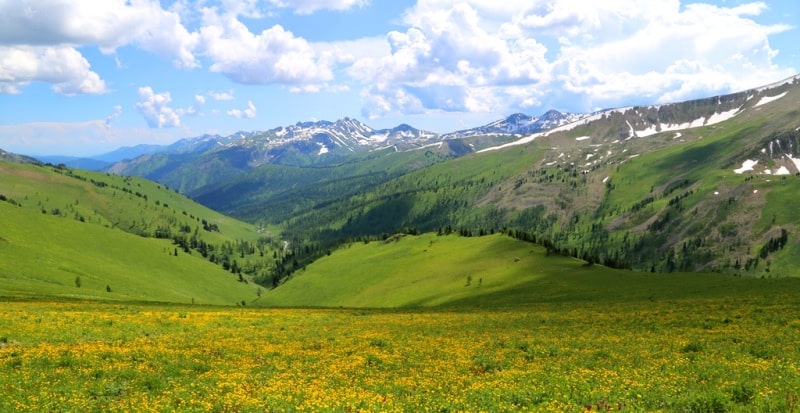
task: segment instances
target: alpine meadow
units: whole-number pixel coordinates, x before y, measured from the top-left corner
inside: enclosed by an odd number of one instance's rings
[[[87,1],[37,0],[0,6],[0,412],[551,412],[800,413],[800,74],[796,74],[796,4],[777,0],[729,5],[724,0],[621,2],[345,1]]]

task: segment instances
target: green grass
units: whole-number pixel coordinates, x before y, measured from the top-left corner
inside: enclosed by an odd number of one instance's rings
[[[143,179],[43,166],[25,165],[1,162],[0,167],[0,193],[6,201],[0,203],[0,296],[25,297],[43,296],[111,300],[133,300],[208,303],[232,305],[257,299],[255,284],[238,282],[237,276],[212,263],[195,249],[187,253],[170,239],[153,238],[158,228],[167,228],[175,236],[196,237],[215,248],[213,253],[222,256],[224,246],[229,248],[227,254],[239,260],[238,264],[250,267],[265,259],[249,252],[244,259],[230,247],[242,242],[254,243],[263,236],[251,225],[214,212],[163,186]],[[219,231],[205,231],[202,221],[218,226]]]
[[[560,288],[544,288],[548,292],[561,292],[554,301],[500,308],[354,309],[269,309],[62,301],[2,302],[0,316],[0,411],[308,411],[331,412],[360,411],[547,411],[562,412],[611,411],[634,412],[716,412],[749,413],[794,412],[798,411],[800,315],[795,297],[798,279],[732,281],[737,291],[696,290],[698,286],[713,287],[713,283],[691,283],[688,278],[656,277],[642,288],[620,274],[604,276],[587,286],[588,279],[563,276]],[[635,296],[616,295],[601,287],[604,281]],[[642,300],[648,288],[658,288],[661,297]],[[594,295],[586,295],[588,286],[599,289]]]
[[[256,286],[238,282],[237,277],[202,258],[179,251],[177,256],[173,255],[176,248],[170,241],[144,238],[117,230],[33,212],[0,202],[0,215],[4,218],[0,230],[0,296],[24,298],[59,297],[100,300],[153,301],[234,305],[244,300],[249,302],[256,298]],[[78,278],[80,287],[75,286]]]
[[[2,162],[0,166],[0,194],[12,199],[24,208],[50,214],[57,209],[63,217],[74,219],[83,218],[85,222],[118,228],[128,232],[151,235],[159,225],[174,227],[187,225],[193,228],[202,227],[201,220],[219,225],[220,233],[208,232],[203,235],[212,243],[241,239],[254,240],[260,237],[252,225],[228,217],[200,205],[185,196],[157,183],[136,177],[125,177],[95,172],[68,169],[62,170],[45,166],[26,165]]]
[[[260,305],[280,306],[385,307],[424,306],[492,307],[515,306],[534,303],[587,300],[642,301],[707,296],[736,296],[753,288],[771,288],[769,281],[706,273],[679,273],[664,275],[613,269],[597,265],[591,266],[580,260],[559,256],[548,256],[543,248],[499,234],[481,237],[439,236],[431,233],[418,236],[402,236],[391,242],[353,243],[322,258],[292,276],[285,283],[263,295],[259,301]]]

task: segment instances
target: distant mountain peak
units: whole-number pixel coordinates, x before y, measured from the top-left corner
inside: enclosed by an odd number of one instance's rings
[[[396,132],[412,131],[416,131],[417,129],[405,123],[403,123],[391,129],[391,131]]]
[[[463,130],[444,135],[448,139],[485,135],[525,135],[539,132],[566,124],[587,116],[583,114],[578,114],[562,113],[552,108],[540,117],[532,117],[523,113],[515,113],[504,118],[480,127]]]
[[[565,116],[564,114],[554,109],[550,109],[552,110],[549,110],[545,113],[538,119],[542,120],[559,120],[564,118]]]

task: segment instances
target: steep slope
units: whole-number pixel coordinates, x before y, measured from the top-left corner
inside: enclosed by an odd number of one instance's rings
[[[420,149],[399,152],[393,148],[386,149],[350,157],[347,162],[329,166],[304,167],[274,164],[266,164],[222,182],[202,187],[189,193],[191,197],[206,206],[246,221],[277,225],[308,209],[317,209],[348,196],[368,191],[378,185],[408,172],[469,153],[471,149],[453,139]]]
[[[0,162],[0,203],[3,209],[3,224],[0,230],[3,257],[0,269],[6,287],[2,290],[4,295],[31,295],[86,296],[125,299],[189,302],[192,297],[198,302],[234,304],[255,299],[257,288],[249,280],[259,277],[268,262],[262,255],[279,246],[277,239],[272,242],[251,225],[226,217],[199,205],[182,195],[149,181],[57,167]],[[75,290],[77,277],[90,289]],[[114,294],[105,294],[107,284]]]

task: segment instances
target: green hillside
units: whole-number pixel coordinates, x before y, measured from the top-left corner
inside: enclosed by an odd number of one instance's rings
[[[445,228],[474,235],[503,230],[517,238],[544,245],[551,252],[613,267],[659,273],[690,272],[719,272],[757,277],[794,276],[800,273],[800,245],[797,241],[800,225],[794,212],[800,209],[800,169],[795,161],[800,158],[800,134],[799,130],[800,86],[796,81],[770,90],[759,90],[669,105],[620,109],[569,128],[543,133],[526,143],[433,163],[352,194],[346,181],[331,181],[325,191],[342,195],[329,200],[304,187],[281,194],[287,199],[297,196],[305,200],[280,224],[285,237],[292,239],[296,254],[292,259],[306,265],[337,243],[380,238],[398,232],[431,232]],[[266,212],[279,205],[270,199],[252,202],[251,208]],[[674,125],[705,122],[714,117],[725,119],[702,126],[669,131]],[[734,172],[749,161],[758,163],[755,170]],[[643,132],[645,120],[661,130]],[[758,104],[766,97],[781,96],[764,104]],[[312,250],[304,259],[304,243]],[[262,217],[259,222],[274,222]]]
[[[458,145],[454,142],[439,148],[398,152],[392,148],[351,156],[347,161],[332,165],[318,165],[307,167],[278,164],[266,164],[228,180],[220,178],[218,183],[204,186],[188,192],[189,196],[206,206],[249,222],[262,222],[273,225],[281,224],[298,214],[317,209],[357,194],[369,191],[381,184],[410,172],[455,157],[453,148]]]
[[[266,266],[275,242],[250,225],[212,211],[169,189],[144,179],[124,177],[46,166],[0,163],[0,276],[3,280],[0,295],[17,297],[50,296],[122,300],[136,300],[233,304],[255,300],[259,287],[252,282]]]
[[[418,236],[396,236],[384,241],[353,243],[318,260],[293,275],[281,286],[264,294],[258,302],[262,305],[277,306],[380,307],[437,306],[496,307],[526,305],[535,303],[644,301],[695,297],[735,297],[756,287],[768,291],[800,287],[798,283],[772,284],[766,281],[715,274],[679,273],[664,275],[613,269],[562,256],[548,255],[544,248],[500,234],[478,237],[444,236],[425,234]]]

